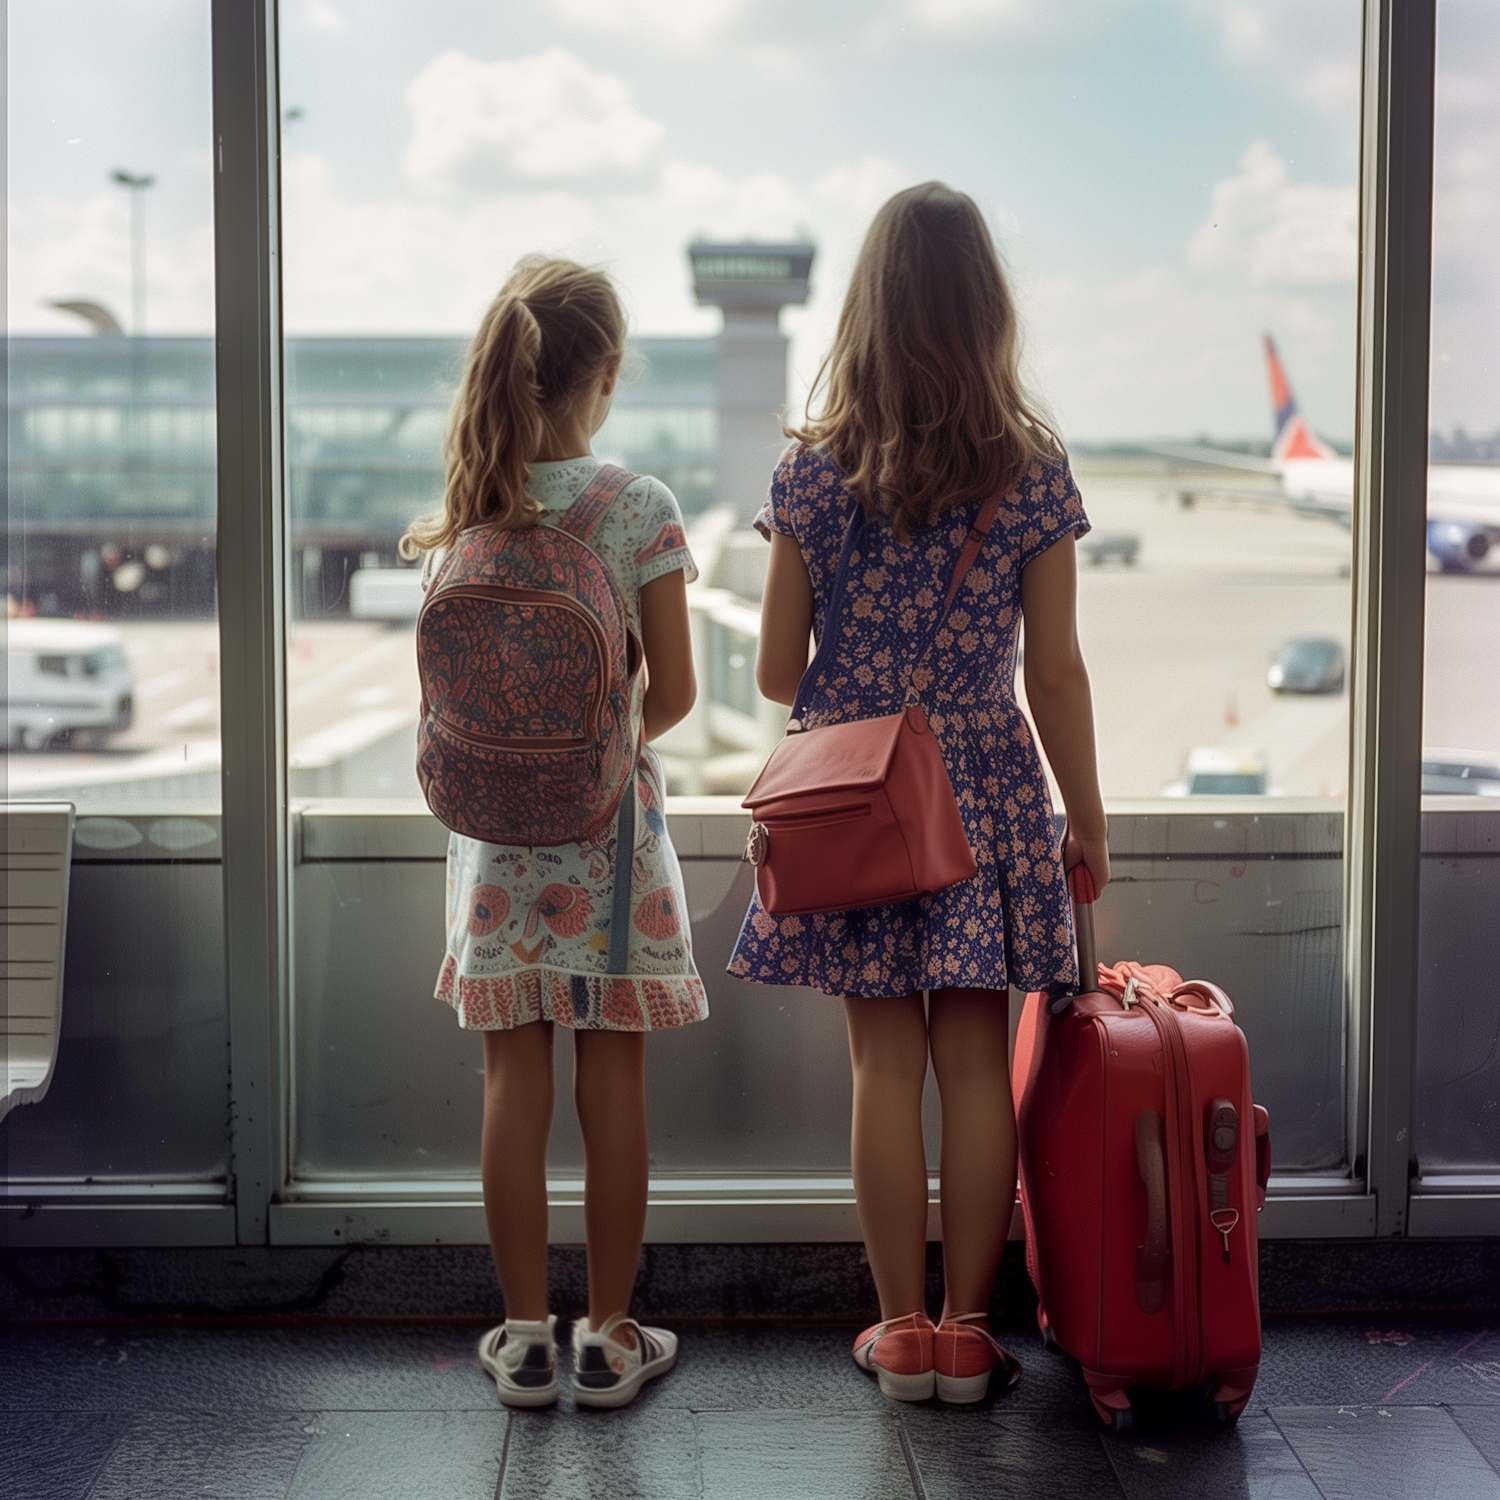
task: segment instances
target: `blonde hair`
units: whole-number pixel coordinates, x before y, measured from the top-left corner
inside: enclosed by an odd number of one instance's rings
[[[1037,404],[1026,395],[1019,374],[1019,328],[1013,301],[989,229],[973,199],[938,182],[928,182],[897,193],[875,215],[856,262],[833,342],[810,392],[805,425],[786,434],[831,453],[869,514],[887,519],[901,540],[946,509],[1011,488],[1034,459],[1057,460],[1062,445]],[[814,418],[811,405],[821,392],[823,410]]]
[[[399,544],[402,557],[450,545],[463,530],[487,523],[505,531],[534,525],[540,508],[526,490],[527,466],[541,450],[549,428],[611,360],[623,354],[626,322],[617,292],[606,274],[566,260],[532,256],[520,260],[483,317],[470,346],[443,443],[446,478],[442,510],[413,522]]]

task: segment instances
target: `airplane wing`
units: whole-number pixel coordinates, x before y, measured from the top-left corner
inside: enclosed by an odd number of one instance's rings
[[[1278,476],[1280,469],[1272,460],[1255,455],[1220,449],[1205,445],[1159,443],[1147,446],[1147,451],[1164,456],[1198,464]]]
[[[1352,511],[1349,505],[1304,494],[1289,493],[1285,488],[1236,484],[1212,478],[1197,480],[1184,476],[1173,482],[1180,503],[1190,505],[1198,499],[1214,499],[1228,502],[1273,507],[1332,523],[1347,531],[1352,529]]]

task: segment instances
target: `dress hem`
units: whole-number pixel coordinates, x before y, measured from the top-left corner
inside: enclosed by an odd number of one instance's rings
[[[433,995],[454,1008],[461,1029],[504,1030],[544,1020],[572,1029],[644,1032],[677,1028],[708,1017],[707,996],[700,976],[631,976],[579,975],[537,966],[515,974],[489,977],[462,975],[452,954],[446,957]]]

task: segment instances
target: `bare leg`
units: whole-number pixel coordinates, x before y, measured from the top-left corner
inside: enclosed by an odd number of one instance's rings
[[[1008,1046],[1008,993],[1001,990],[935,990],[930,997],[929,1034],[932,1060],[942,1102],[941,1190],[946,1293],[944,1315],[984,1311],[988,1308],[1012,1216],[1016,1183],[1016,1129],[1010,1084]]]
[[[548,1218],[546,1194],[546,1151],[554,1104],[552,1022],[539,1021],[508,1030],[485,1030],[485,1096],[481,1157],[484,1205],[492,1251],[509,1318],[532,1321],[547,1317]]]
[[[649,1160],[644,1074],[644,1034],[636,1032],[580,1031],[575,1034],[575,1102],[585,1147],[585,1225],[587,1238],[590,1328],[595,1331],[614,1313],[628,1311],[638,1269],[646,1212]],[[623,1330],[620,1338],[629,1345],[633,1337]]]
[[[928,1180],[922,1133],[921,1103],[927,1065],[927,1023],[921,994],[895,998],[845,999],[854,1083],[851,1151],[858,1210],[873,1276],[880,1298],[882,1321],[902,1317],[924,1308]]]

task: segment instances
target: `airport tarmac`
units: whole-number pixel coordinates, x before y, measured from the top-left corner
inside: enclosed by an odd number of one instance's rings
[[[1336,527],[1269,507],[1205,499],[1184,510],[1170,482],[1158,476],[1081,465],[1078,478],[1096,533],[1129,533],[1140,539],[1136,562],[1079,567],[1079,628],[1094,687],[1103,786],[1108,799],[1155,797],[1181,776],[1189,750],[1202,746],[1237,747],[1265,754],[1272,789],[1289,796],[1342,796],[1347,780],[1347,697],[1275,695],[1265,683],[1268,661],[1287,640],[1299,635],[1330,635],[1348,645],[1350,612],[1349,537]],[[289,743],[294,764],[315,764],[403,729],[416,719],[417,683],[410,625],[331,621],[295,624],[288,645]],[[10,772],[16,790],[82,767],[127,769],[133,760],[170,751],[196,756],[210,749],[219,725],[217,634],[211,621],[119,625],[137,674],[137,722],[103,752],[10,754]],[[1428,574],[1426,744],[1500,752],[1500,575],[1452,576]],[[380,795],[380,789],[346,782],[344,795]]]

